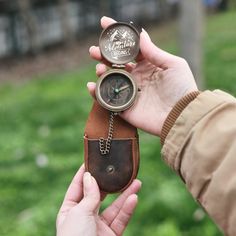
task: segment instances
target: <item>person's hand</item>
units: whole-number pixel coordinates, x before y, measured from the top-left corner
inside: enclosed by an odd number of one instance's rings
[[[141,182],[138,180],[134,180],[132,184],[107,208],[99,215],[100,201],[100,191],[95,179],[87,171],[86,173],[83,165],[81,167],[73,179],[69,187],[62,205],[59,211],[57,219],[57,236],[108,236],[122,235],[133,213],[138,201],[136,193],[138,192],[141,186]]]
[[[185,95],[191,92],[198,90],[192,73],[187,63],[184,59],[165,52],[153,44],[148,34],[143,30],[140,35],[140,48],[141,52],[136,61],[136,63],[130,63],[126,65],[126,70],[132,74],[136,81],[138,86],[141,90],[135,103],[131,108],[120,114],[120,116],[133,125],[144,130],[145,131],[160,136],[163,124],[169,113],[176,103]],[[102,62],[103,63],[97,65],[96,70],[97,75],[100,76],[107,70],[107,68],[100,52],[99,47],[92,46],[89,51],[92,58]],[[101,20],[101,24],[102,28],[106,28],[111,24],[115,22],[112,18],[104,17]],[[95,83],[88,83],[88,88],[91,95],[94,97]]]

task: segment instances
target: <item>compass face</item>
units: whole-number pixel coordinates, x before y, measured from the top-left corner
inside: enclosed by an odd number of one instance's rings
[[[136,97],[137,93],[137,89],[136,85],[133,80],[127,72],[118,70],[113,70],[108,72],[101,77],[97,83],[96,92],[96,96],[99,103],[105,108],[109,110],[114,112],[118,112],[123,111],[129,108],[133,103]]]

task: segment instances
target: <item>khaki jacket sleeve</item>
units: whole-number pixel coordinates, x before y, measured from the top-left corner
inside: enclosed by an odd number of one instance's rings
[[[192,195],[202,206],[219,227],[223,230],[226,235],[236,236],[236,99],[230,95],[218,90],[213,92],[207,91],[202,93],[185,108],[174,124],[167,136],[162,151],[162,156],[167,164],[181,176]]]

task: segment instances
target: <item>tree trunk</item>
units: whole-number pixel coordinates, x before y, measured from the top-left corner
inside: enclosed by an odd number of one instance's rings
[[[34,16],[33,15],[31,11],[31,5],[30,0],[17,0],[20,15],[23,20],[24,24],[25,24],[28,35],[29,43],[29,49],[33,54],[37,54],[39,49],[38,44],[37,36],[37,32],[36,27],[37,27]]]
[[[203,34],[204,30],[203,28],[204,10],[202,0],[181,0],[180,24],[180,42],[181,54],[188,62],[192,70],[196,80],[197,84],[200,89],[203,89],[205,85],[203,77],[202,69],[203,47],[202,43],[203,39]]]
[[[70,23],[68,7],[69,0],[59,0],[59,6],[60,16],[61,26],[63,37],[63,41],[68,45],[69,45],[75,41],[75,34],[74,34],[70,25]]]
[[[169,18],[169,14],[168,10],[167,1],[165,0],[160,0],[158,1],[160,8],[161,19],[164,21],[168,19]]]

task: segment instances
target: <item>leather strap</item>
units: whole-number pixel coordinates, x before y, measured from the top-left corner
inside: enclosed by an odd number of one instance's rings
[[[99,139],[102,138],[107,139],[108,134],[110,113],[96,102],[94,102],[93,106],[88,118],[85,129],[84,144],[84,155],[86,171],[89,171],[95,178],[102,192],[111,193],[119,192],[125,190],[132,182],[137,175],[139,167],[139,146],[137,129],[119,117],[118,115],[114,117],[114,128],[113,137],[111,143],[110,151],[108,154],[102,155],[99,148]]]
[[[98,139],[102,137],[106,139],[108,134],[110,112],[99,105],[98,102],[94,102],[93,106],[88,118],[85,129],[85,135],[87,138],[94,139]],[[138,138],[138,134],[136,128],[125,121],[117,115],[114,119],[114,129],[113,138],[134,138],[134,137]]]

